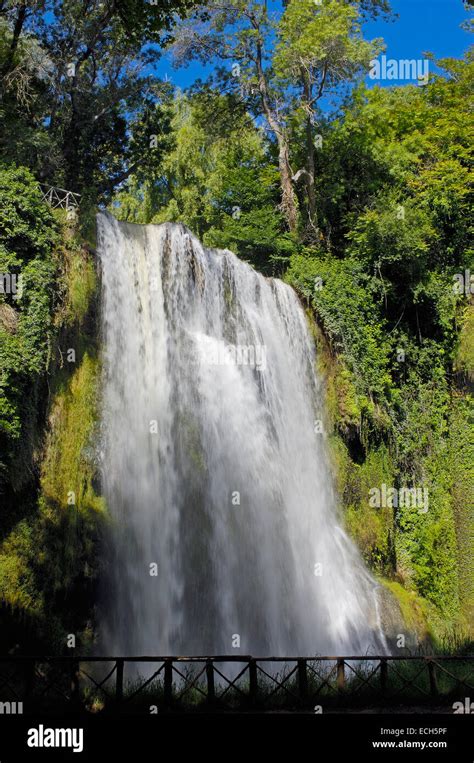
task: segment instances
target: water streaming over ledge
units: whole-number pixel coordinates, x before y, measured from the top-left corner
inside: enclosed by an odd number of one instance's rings
[[[111,517],[102,605],[102,648],[110,654],[221,654],[236,653],[266,655],[350,654],[387,650],[378,623],[376,586],[339,521],[323,435],[314,431],[314,420],[322,418],[322,386],[315,373],[315,349],[302,308],[294,291],[281,281],[263,277],[228,251],[207,250],[182,224],[140,226],[120,223],[107,213],[98,216],[99,246],[103,285],[102,311],[104,351],[103,428],[103,487]]]

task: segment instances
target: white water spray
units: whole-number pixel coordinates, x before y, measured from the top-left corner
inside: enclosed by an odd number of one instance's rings
[[[322,389],[314,370],[315,350],[303,310],[293,289],[278,280],[266,279],[228,251],[205,250],[185,227],[173,224],[141,226],[119,223],[109,215],[99,215],[99,251],[102,264],[104,355],[103,428],[104,436],[103,487],[111,517],[110,546],[102,639],[108,653],[161,654],[224,654],[235,653],[277,656],[363,653],[386,647],[378,625],[375,583],[339,523],[323,435],[314,429],[314,419],[322,419]]]

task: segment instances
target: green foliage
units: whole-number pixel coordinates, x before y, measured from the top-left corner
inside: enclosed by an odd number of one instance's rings
[[[73,241],[67,241],[60,249],[62,299],[61,304],[55,315],[55,325],[59,328],[72,330],[85,323],[97,292],[97,277],[94,263],[89,253],[79,244]],[[79,334],[74,344],[80,347],[82,338]]]
[[[345,490],[346,520],[348,529],[357,542],[366,561],[372,569],[381,574],[391,574],[393,568],[394,552],[393,508],[387,507],[374,508],[369,505],[370,490],[383,484],[392,485],[394,468],[392,458],[386,447],[382,445],[379,449],[371,449],[362,463],[353,465],[351,471],[348,475],[348,482]]]
[[[341,3],[337,0],[325,0],[319,5],[310,0],[289,0],[279,25],[279,40],[275,50],[274,63],[276,73],[283,79],[288,79],[299,84],[302,80],[302,71],[308,72],[312,83],[321,85],[327,90],[341,82],[345,82],[356,76],[362,70],[369,68],[370,62],[381,50],[381,40],[369,41],[364,40],[361,30],[360,8],[354,3]]]
[[[97,281],[94,263],[82,246],[68,235],[60,214],[53,214],[43,201],[34,177],[24,168],[7,168],[0,171],[2,197],[0,245],[1,249],[0,272],[10,270],[21,274],[23,280],[21,298],[6,294],[0,297],[0,349],[1,363],[0,414],[3,467],[0,472],[2,499],[2,517],[0,540],[0,601],[10,614],[2,623],[2,643],[11,648],[11,639],[19,637],[25,650],[27,631],[18,627],[28,617],[33,652],[37,643],[54,644],[66,629],[80,631],[89,615],[94,578],[95,543],[104,506],[94,487],[96,467],[91,441],[96,419],[96,399],[99,364],[96,356],[94,316]],[[76,604],[73,612],[68,613],[64,603],[68,595],[74,595]],[[44,443],[42,433],[46,409],[48,413],[48,434]],[[76,361],[71,363],[66,356],[70,347],[76,352]],[[37,470],[41,459],[41,486],[37,481]],[[75,505],[67,504],[71,491],[75,494]]]
[[[14,530],[2,544],[0,550],[0,600],[19,610],[39,615],[42,605],[42,598],[36,583],[33,568],[35,560],[35,549],[37,549],[37,535],[32,527],[26,520],[22,520],[17,525]]]
[[[445,642],[446,636],[447,635],[441,618],[435,607],[412,590],[408,590],[400,583],[393,580],[381,579],[381,581],[396,599],[400,606],[404,621],[410,632],[415,634],[419,644],[431,643],[437,646],[436,651],[438,654],[438,645],[442,646]]]
[[[58,227],[52,214],[42,199],[38,186],[30,172],[24,168],[1,168],[0,173],[0,190],[2,205],[0,211],[0,273],[16,274],[23,280],[16,294],[0,294],[0,449],[2,461],[0,465],[0,483],[6,479],[15,461],[16,482],[22,483],[30,451],[22,447],[20,440],[34,424],[39,412],[35,410],[31,390],[41,383],[41,376],[47,369],[53,328],[54,286],[57,268],[53,253],[53,246],[57,240]]]
[[[25,168],[11,168],[3,167],[0,173],[0,191],[2,195],[2,205],[0,209],[0,244],[6,249],[9,256],[11,265],[15,265],[19,262],[25,263],[37,257],[45,257],[49,252],[54,239],[54,232],[56,228],[53,216],[49,208],[42,200],[40,191],[33,175]]]
[[[97,570],[97,541],[104,514],[103,500],[97,493],[96,477],[97,467],[94,440],[96,429],[98,380],[100,368],[93,344],[89,341],[88,348],[79,360],[72,375],[65,369],[56,369],[48,418],[47,436],[43,448],[38,505],[30,509],[27,517],[14,523],[0,545],[0,600],[11,608],[12,620],[6,624],[6,635],[17,618],[29,617],[33,623],[32,632],[35,645],[42,642],[63,649],[65,634],[72,631],[87,640],[87,624],[94,595]],[[90,319],[90,309],[96,283],[88,293],[84,287],[77,300],[77,282],[70,272],[69,289],[63,307],[54,317],[61,327],[69,333],[68,343],[80,347],[73,339],[74,332],[82,332],[82,344],[87,346],[87,336],[84,332],[85,321]],[[83,257],[72,249],[69,254],[72,274],[77,270],[73,259]],[[69,597],[74,597],[74,608],[67,607]],[[79,308],[71,324],[72,307]],[[81,322],[76,322],[86,306]],[[27,649],[23,639],[20,648]]]
[[[265,142],[246,112],[239,108],[233,97],[224,97],[208,90],[191,97],[181,95],[169,105],[171,134],[161,158],[145,182],[140,183],[139,175],[134,177],[127,188],[116,196],[110,208],[119,219],[143,223],[182,222],[200,237],[206,245],[231,249],[263,270],[279,268],[295,249],[295,241],[284,231],[284,222],[278,211],[278,171],[270,164]],[[212,100],[212,119],[208,109],[208,100]]]
[[[194,4],[191,0],[163,0],[151,7],[140,0],[108,0],[86,3],[76,0],[46,0],[40,4],[28,1],[19,5],[12,2],[3,3],[0,12],[0,54],[1,94],[0,160],[9,163],[28,164],[38,176],[54,185],[80,192],[94,190],[94,205],[99,197],[109,197],[115,186],[124,180],[141,160],[139,135],[133,140],[132,123],[136,123],[138,113],[145,118],[150,106],[158,102],[160,87],[145,71],[160,58],[156,43],[169,36],[173,20],[182,15]]]
[[[345,86],[368,68],[370,59],[381,49],[380,41],[366,41],[362,34],[362,19],[382,13],[389,14],[390,8],[388,0],[367,0],[361,3],[355,1],[323,0],[320,4],[307,0],[289,0],[283,4],[283,13],[277,15],[271,12],[266,0],[233,0],[227,3],[211,0],[205,4],[205,15],[199,9],[180,25],[173,51],[177,63],[187,65],[192,58],[204,62],[232,63],[232,74],[222,67],[217,78],[234,93],[240,89],[249,109],[259,119],[264,120],[276,148],[281,190],[281,209],[291,234],[309,227],[311,240],[318,236],[318,212],[315,194],[315,163],[314,148],[316,107],[319,100],[336,86]],[[305,122],[305,182],[299,190],[292,186],[303,170],[293,175],[292,158],[298,152],[290,139],[296,111],[300,122]],[[298,204],[298,193],[303,199],[303,205]],[[299,92],[295,103],[295,86]]]
[[[325,256],[315,256],[309,249],[304,254],[293,257],[286,277],[301,293],[312,301],[334,346],[343,353],[355,376],[356,385],[359,390],[379,400],[387,400],[390,396],[391,380],[389,370],[389,360],[390,346],[386,337],[386,326],[379,307],[371,298],[372,282],[357,259],[339,260]]]
[[[474,614],[474,577],[472,573],[472,560],[474,553],[473,513],[474,493],[474,441],[472,435],[474,420],[474,407],[472,395],[456,391],[452,396],[449,410],[448,429],[449,435],[447,451],[447,457],[451,481],[452,508],[456,537],[456,554],[459,583],[459,595],[461,608],[467,629],[472,623]]]
[[[407,612],[421,596],[426,629],[443,638],[455,631],[466,633],[466,623],[472,622],[472,516],[466,506],[472,505],[471,452],[467,434],[473,412],[468,392],[472,377],[472,312],[453,288],[453,274],[463,274],[472,261],[472,185],[470,181],[473,125],[467,114],[467,93],[472,87],[472,63],[469,55],[465,62],[443,61],[448,76],[435,78],[426,88],[357,89],[342,118],[326,128],[320,160],[322,172],[318,181],[323,205],[323,223],[332,232],[330,245],[307,248],[293,258],[286,277],[313,306],[336,357],[326,361],[328,389],[335,433],[331,440],[347,524],[369,564],[403,590]],[[367,491],[384,483],[395,488],[418,486],[428,490],[429,504],[427,513],[405,505],[389,510],[369,508]],[[453,369],[460,388],[453,396]]]

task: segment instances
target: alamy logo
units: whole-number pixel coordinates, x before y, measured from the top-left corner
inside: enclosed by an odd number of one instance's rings
[[[470,270],[465,270],[464,274],[457,273],[453,277],[453,290],[455,294],[459,295],[463,294],[467,296],[474,293],[474,274],[471,275]]]
[[[373,508],[399,508],[417,508],[420,513],[427,513],[429,504],[429,492],[428,488],[403,487],[398,489],[393,487],[389,487],[384,483],[379,487],[374,487],[369,490],[369,506]]]
[[[7,294],[12,295],[13,299],[17,300],[17,299],[21,298],[23,290],[23,282],[22,275],[7,273],[0,273],[0,294]]]
[[[371,59],[370,66],[369,77],[374,80],[396,80],[415,81],[422,85],[428,84],[429,78],[429,59],[389,59],[384,55],[379,59]]]
[[[452,706],[454,714],[474,714],[474,702],[471,702],[470,697],[465,697],[464,702],[460,701],[454,702]]]
[[[72,748],[74,752],[83,752],[83,729],[59,728],[45,728],[42,724],[37,728],[29,728],[27,742],[29,747],[37,748],[40,747],[49,747]]]
[[[263,345],[237,345],[218,343],[210,343],[206,348],[204,354],[204,362],[210,365],[229,366],[248,366],[256,368],[259,372],[266,370],[266,347]]]
[[[5,702],[0,702],[0,714],[23,714],[23,702],[13,702],[7,701]]]

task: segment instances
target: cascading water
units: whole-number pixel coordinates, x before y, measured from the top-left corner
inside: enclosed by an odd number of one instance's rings
[[[103,213],[98,219],[103,286],[104,372],[103,411],[103,487],[111,517],[102,639],[108,653],[161,654],[228,654],[240,643],[240,654],[297,655],[365,653],[385,646],[378,624],[376,586],[339,523],[323,438],[313,423],[322,417],[322,389],[314,370],[315,350],[303,310],[293,289],[278,280],[265,278],[228,251],[205,250],[184,226],[175,224],[139,226],[119,222]]]

